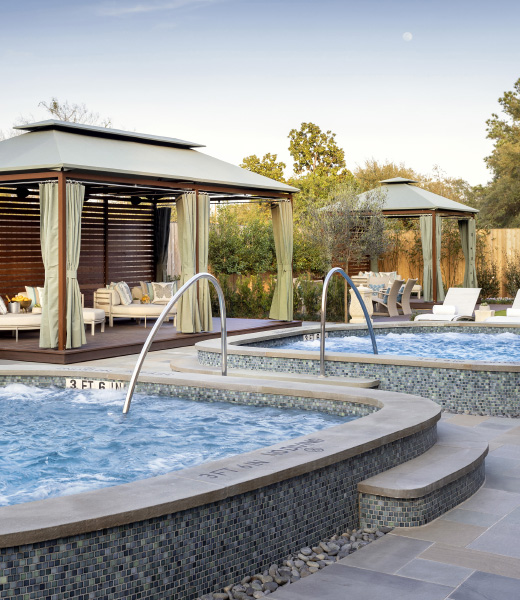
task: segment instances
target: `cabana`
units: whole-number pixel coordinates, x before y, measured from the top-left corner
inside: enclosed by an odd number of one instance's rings
[[[440,267],[442,226],[442,218],[457,218],[458,222],[465,261],[464,288],[470,288],[477,287],[476,268],[475,264],[476,254],[476,231],[475,216],[480,211],[423,189],[414,185],[417,181],[400,177],[381,181],[381,187],[385,195],[383,211],[384,216],[388,218],[419,218],[423,256],[423,300],[436,302],[444,300],[444,292]]]
[[[126,280],[132,286],[141,281],[164,280],[171,205],[175,203],[178,215],[182,269],[181,284],[208,267],[208,235],[210,203],[231,202],[267,202],[271,204],[278,266],[278,277],[270,319],[292,320],[292,195],[297,189],[219,160],[200,152],[201,145],[183,140],[52,120],[16,127],[27,133],[0,142],[0,293],[12,296],[27,285],[40,287],[45,281],[40,342],[41,348],[76,348],[84,342],[80,289],[89,301],[94,290],[113,281]],[[179,302],[177,331],[186,333],[211,330],[211,313],[207,281],[203,281]]]

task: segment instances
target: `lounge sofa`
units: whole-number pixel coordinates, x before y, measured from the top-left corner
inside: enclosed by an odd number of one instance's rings
[[[131,289],[133,299],[132,304],[125,305],[121,302],[121,298],[118,292],[114,289],[100,288],[94,292],[94,308],[104,310],[108,318],[109,326],[113,327],[114,317],[123,317],[135,319],[139,322],[143,318],[145,328],[148,318],[156,318],[160,316],[166,304],[147,303],[145,304],[141,303],[142,293],[141,288],[137,286]],[[173,324],[175,327],[177,310],[174,305],[165,320],[173,319]]]

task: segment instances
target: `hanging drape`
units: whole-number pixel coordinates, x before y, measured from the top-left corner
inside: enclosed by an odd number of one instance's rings
[[[464,288],[474,288],[478,287],[475,262],[476,260],[476,226],[475,219],[458,220],[459,229],[461,237],[461,243],[463,252],[465,259],[465,269],[463,285]]]
[[[170,233],[171,207],[161,207],[156,210],[154,225],[154,246],[155,268],[155,281],[160,282],[165,282],[167,278],[168,245]]]
[[[210,199],[208,194],[199,193],[198,198],[198,208],[197,212],[198,218],[198,273],[207,272],[208,268],[209,240]],[[202,331],[211,331],[213,330],[209,282],[206,278],[198,281],[198,287],[199,291],[198,298],[198,303]]]
[[[42,258],[45,271],[45,279],[43,296],[40,300],[42,310],[39,347],[44,348],[56,348],[58,344],[58,322],[59,318],[58,309],[59,302],[58,271],[59,254],[58,249],[58,184],[54,182],[48,182],[39,185],[40,203],[40,237]]]
[[[373,272],[379,272],[378,259],[380,257],[376,256],[371,256],[370,259],[370,270]]]
[[[67,208],[66,225],[66,236],[67,241],[66,248],[67,263],[66,268],[66,281],[67,297],[66,314],[67,326],[66,349],[80,347],[86,343],[83,315],[81,294],[77,278],[77,271],[80,259],[81,241],[81,220],[85,191],[85,187],[78,183],[66,183],[66,204]]]
[[[195,245],[196,235],[196,192],[189,192],[182,195],[176,202],[178,222],[179,243],[181,262],[181,277],[179,283],[179,288],[195,275],[196,265],[196,249]],[[200,319],[197,298],[196,286],[192,286],[180,297],[177,307],[177,331],[184,333],[192,333],[201,331]]]
[[[293,317],[293,289],[292,268],[293,246],[293,229],[292,206],[290,201],[283,201],[272,205],[271,209],[277,264],[277,280],[269,317],[272,319],[291,321]]]
[[[441,264],[441,251],[442,229],[442,218],[437,215],[436,218],[436,229],[435,233],[436,237],[436,258],[435,256],[436,264],[437,288],[437,301],[441,302],[445,299],[444,288],[442,279]]]
[[[423,262],[423,297],[425,301],[432,301],[433,297],[432,278],[433,256],[432,245],[433,234],[432,229],[432,215],[421,215],[419,218],[420,230],[422,246]]]

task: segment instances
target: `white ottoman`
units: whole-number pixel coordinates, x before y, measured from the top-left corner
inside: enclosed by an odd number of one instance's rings
[[[95,333],[95,325],[100,323],[101,327],[101,332],[104,332],[105,320],[105,311],[101,309],[93,308],[83,308],[83,317],[85,325],[91,324],[91,334],[94,335]]]

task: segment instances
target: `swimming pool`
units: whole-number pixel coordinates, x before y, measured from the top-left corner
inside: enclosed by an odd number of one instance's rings
[[[520,362],[520,335],[511,332],[499,333],[473,333],[460,331],[433,332],[422,331],[407,333],[398,331],[376,335],[377,346],[380,355],[392,355],[454,360],[482,360],[498,362]],[[328,337],[325,342],[325,348],[326,352],[373,354],[371,339],[367,336],[349,336],[339,337]],[[314,351],[320,351],[320,340],[300,340],[290,341],[278,348]]]
[[[0,506],[78,493],[164,474],[250,451],[346,422],[356,417],[342,417],[322,412],[231,404],[226,402],[196,402],[187,399],[137,395],[131,412],[127,415],[120,414],[125,396],[119,392],[93,391],[78,391],[67,389],[30,387],[22,384],[12,384],[0,389],[0,451],[2,458],[0,486]]]

